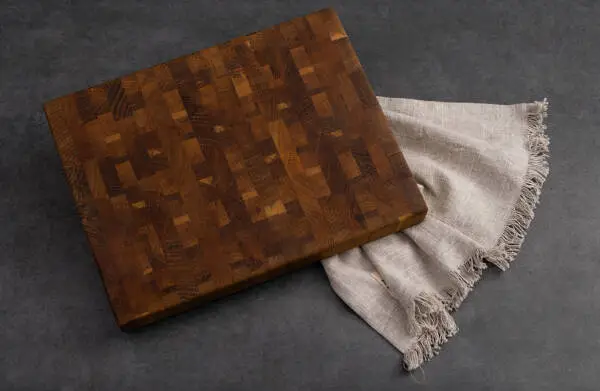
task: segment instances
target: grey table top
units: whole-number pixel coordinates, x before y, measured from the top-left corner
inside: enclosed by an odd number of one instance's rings
[[[244,1],[151,1],[3,0],[0,9],[0,372],[0,390],[199,390],[314,390],[325,389],[364,390],[433,389],[490,390],[542,389],[597,390],[600,378],[600,209],[596,203],[600,189],[599,117],[596,112],[600,95],[600,3],[591,1],[503,2],[416,1]],[[377,94],[439,100],[515,103],[548,96],[551,101],[550,131],[552,142],[551,173],[535,220],[518,260],[507,273],[489,272],[455,315],[461,331],[423,371],[408,376],[400,370],[399,353],[351,312],[333,293],[319,264],[129,335],[116,328],[94,261],[81,228],[41,107],[43,101],[330,5],[339,12]]]

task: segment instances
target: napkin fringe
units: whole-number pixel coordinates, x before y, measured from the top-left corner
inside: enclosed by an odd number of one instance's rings
[[[446,342],[452,336],[458,332],[458,327],[442,301],[435,295],[425,293],[418,296],[414,301],[414,315],[415,321],[419,329],[418,332],[419,336],[417,340],[409,350],[404,353],[403,367],[409,371],[416,368],[426,361],[437,355],[442,344]]]
[[[491,250],[486,254],[485,259],[504,271],[508,268],[520,250],[528,229],[534,217],[534,210],[538,203],[542,187],[549,172],[548,158],[549,154],[549,139],[546,133],[547,126],[543,123],[548,111],[548,102],[546,98],[541,102],[535,102],[534,110],[528,113],[528,137],[529,161],[522,190],[514,208],[512,215],[496,247]]]
[[[418,338],[404,354],[403,365],[406,370],[416,369],[425,361],[429,360],[439,352],[441,345],[459,330],[449,312],[458,308],[480,278],[487,266],[486,261],[505,271],[516,257],[524,241],[528,229],[534,217],[534,210],[538,203],[542,188],[549,172],[549,139],[546,133],[547,127],[544,122],[548,111],[548,99],[536,102],[527,114],[528,126],[527,142],[529,153],[529,160],[522,189],[513,209],[511,216],[496,245],[490,249],[479,249],[450,276],[455,283],[454,287],[445,291],[443,296],[424,293],[415,298],[415,319]]]

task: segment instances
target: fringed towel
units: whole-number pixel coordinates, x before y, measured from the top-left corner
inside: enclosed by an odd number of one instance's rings
[[[413,370],[434,356],[446,340],[458,331],[450,312],[457,308],[479,279],[489,263],[505,271],[517,255],[531,221],[548,171],[548,140],[543,122],[547,112],[547,101],[527,104],[507,105],[431,102],[395,98],[379,97],[380,103],[429,207],[429,213],[424,222],[416,226],[324,260],[323,264],[334,291],[365,321],[404,354],[404,368]]]

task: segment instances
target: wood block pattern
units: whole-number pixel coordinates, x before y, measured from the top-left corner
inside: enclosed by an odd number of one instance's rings
[[[45,104],[46,114],[119,326],[127,328],[143,325],[352,247],[420,222],[426,214],[426,207],[346,34],[334,11],[327,9],[59,98]]]

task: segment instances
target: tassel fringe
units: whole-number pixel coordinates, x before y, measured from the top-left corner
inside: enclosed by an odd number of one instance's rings
[[[542,102],[536,102],[535,108],[528,113],[528,137],[529,161],[523,186],[510,218],[496,246],[491,249],[476,251],[452,276],[456,286],[444,292],[444,297],[427,293],[419,295],[414,302],[414,328],[417,338],[414,344],[404,353],[403,366],[408,371],[414,370],[437,354],[442,344],[457,332],[458,328],[449,312],[457,309],[479,279],[487,266],[486,262],[494,265],[503,271],[507,269],[518,254],[534,215],[534,210],[538,203],[542,187],[549,172],[549,140],[544,122],[548,111],[548,102],[545,98]]]

